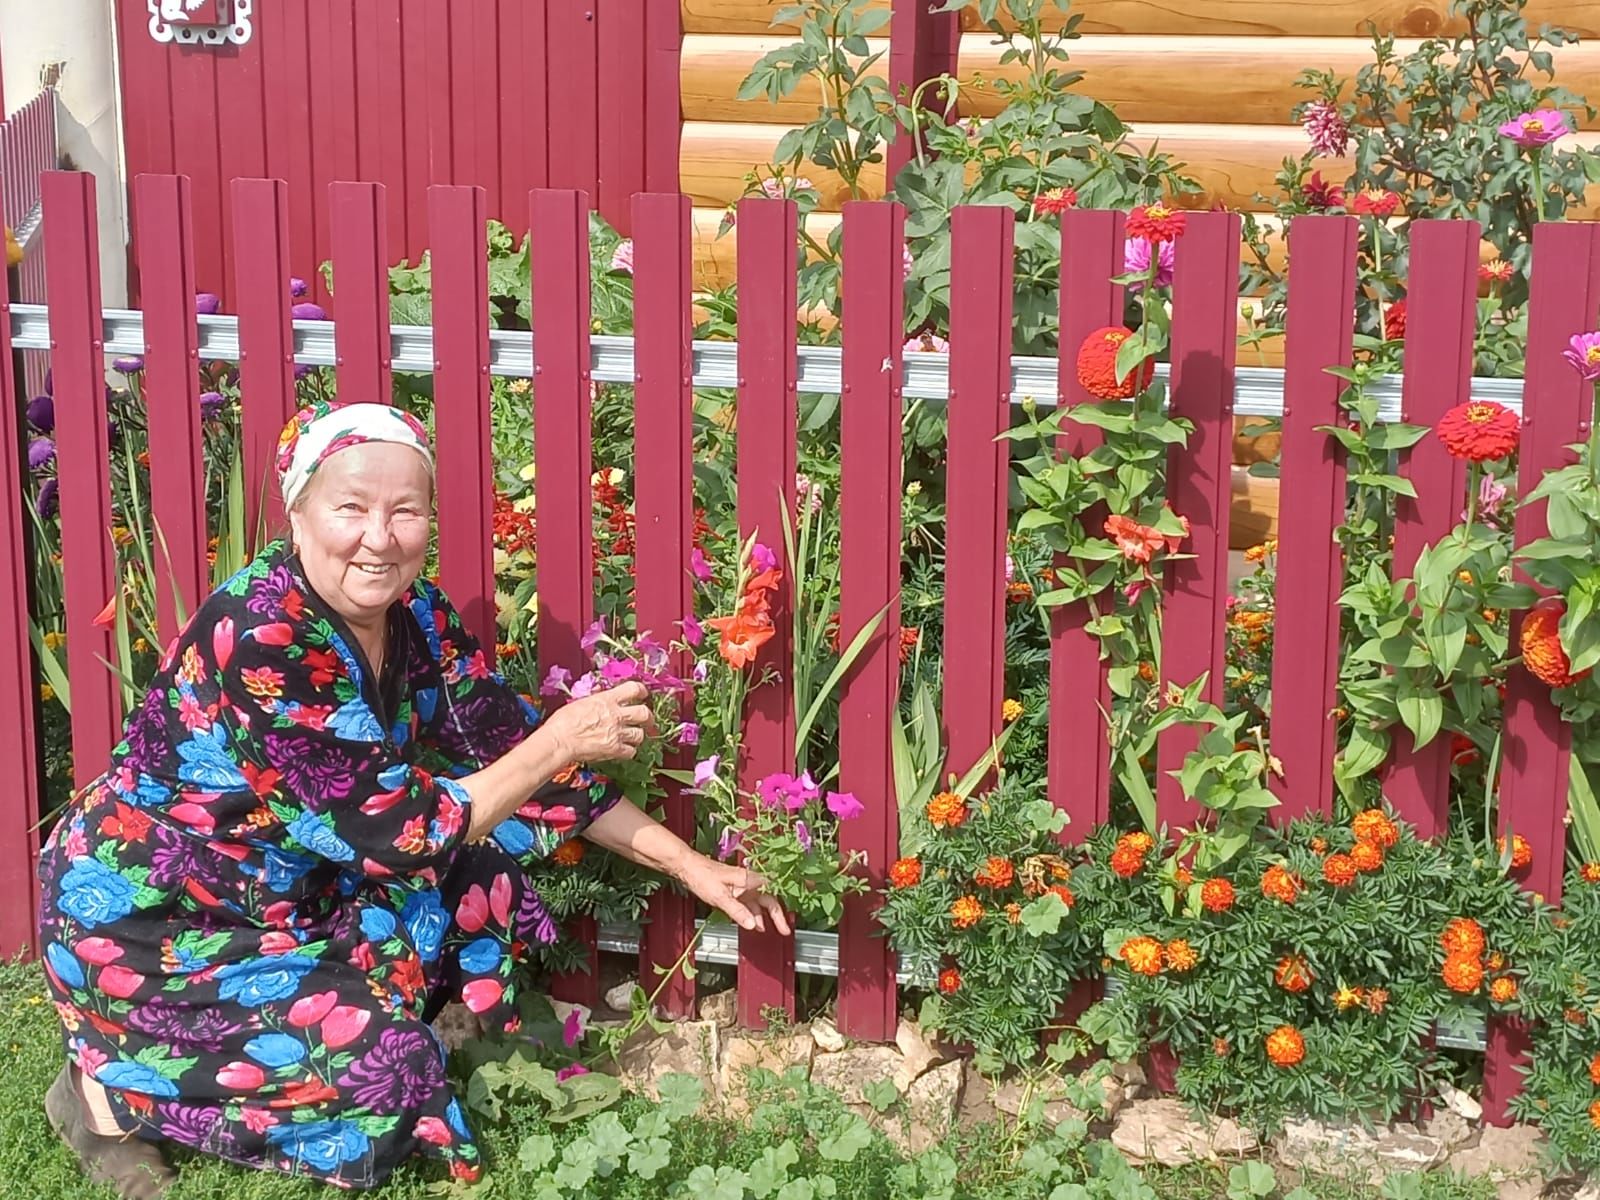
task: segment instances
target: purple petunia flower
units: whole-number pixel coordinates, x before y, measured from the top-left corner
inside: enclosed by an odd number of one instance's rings
[[[309,292],[309,287],[305,279],[297,277],[291,277],[289,283],[290,294],[292,298],[297,299],[305,297]]]
[[[1124,273],[1147,276],[1150,269],[1150,243],[1145,237],[1127,238],[1124,244]],[[1160,244],[1155,281],[1157,287],[1168,287],[1173,279],[1175,256],[1175,242],[1165,241]],[[1143,279],[1128,285],[1133,292],[1144,286]]]
[[[114,369],[125,376],[136,375],[144,370],[145,363],[143,357],[133,356],[115,358],[112,365]]]
[[[704,637],[703,625],[692,615],[686,617],[681,624],[685,641],[689,646],[696,647],[702,644]]]
[[[717,769],[720,763],[720,756],[713,755],[696,763],[694,774],[694,789],[703,790],[708,783],[715,777]]]
[[[221,417],[226,405],[225,397],[220,392],[210,391],[201,394],[199,401],[200,414],[203,420],[215,420]]]
[[[697,581],[704,583],[712,580],[712,569],[708,559],[700,547],[696,546],[692,549],[690,564],[692,573]]]
[[[826,806],[839,821],[855,820],[865,812],[864,806],[853,793],[828,792]]]
[[[196,313],[200,315],[215,315],[221,310],[221,298],[215,294],[207,292],[196,293],[195,301]]]
[[[313,374],[316,368],[309,364],[297,364],[294,369],[294,377],[296,381],[302,380]]]
[[[794,827],[795,836],[803,850],[809,852],[813,845],[813,840],[805,821],[797,821]]]
[[[566,1047],[571,1048],[581,1040],[584,1034],[584,1023],[582,1010],[575,1007],[568,1014],[563,1026],[563,1042]]]
[[[313,302],[306,301],[292,305],[290,316],[295,320],[316,321],[323,321],[327,319],[327,313],[321,306]]]
[[[580,640],[580,648],[586,653],[591,653],[595,648],[606,636],[603,622],[596,620],[588,627]]]
[[[731,828],[726,828],[720,837],[717,849],[717,858],[721,861],[728,861],[738,849],[742,843],[742,835],[738,830]]]
[[[558,665],[551,667],[545,679],[541,685],[540,694],[546,696],[563,694],[571,684],[573,678],[571,672],[565,668]]]
[[[59,510],[59,483],[54,477],[46,480],[41,487],[36,500],[36,509],[40,517],[47,519],[56,516]]]
[[[30,470],[37,471],[50,464],[56,458],[56,451],[55,444],[49,438],[41,437],[30,441],[28,451],[28,464]]]
[[[679,728],[676,739],[678,746],[691,747],[698,746],[700,739],[700,726],[694,722],[685,722]]]
[[[26,405],[26,416],[29,423],[42,432],[47,433],[53,432],[55,425],[55,411],[53,397],[47,394],[34,397]]]
[[[1600,332],[1585,332],[1573,336],[1570,340],[1568,349],[1563,352],[1563,356],[1580,374],[1585,381],[1593,381],[1600,378]]]
[[[625,239],[616,246],[609,264],[609,270],[633,275],[634,270],[634,246],[631,239]]]
[[[1557,109],[1543,109],[1533,112],[1526,112],[1500,126],[1497,132],[1524,148],[1537,148],[1548,144],[1571,132],[1566,115]]]

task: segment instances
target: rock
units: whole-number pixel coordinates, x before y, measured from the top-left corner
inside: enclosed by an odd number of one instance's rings
[[[1458,1089],[1446,1082],[1441,1081],[1438,1086],[1439,1095],[1449,1110],[1459,1115],[1470,1123],[1480,1121],[1482,1117],[1482,1106],[1480,1102],[1465,1091]]]
[[[1175,1167],[1219,1157],[1251,1154],[1259,1148],[1255,1134],[1227,1118],[1209,1125],[1195,1118],[1182,1102],[1170,1097],[1135,1100],[1124,1109],[1111,1133],[1111,1142],[1135,1165],[1156,1164]]]
[[[895,1044],[903,1059],[895,1074],[894,1081],[901,1092],[906,1093],[913,1082],[932,1066],[941,1060],[942,1056],[923,1034],[914,1022],[901,1019],[896,1030]]]
[[[866,1104],[864,1089],[868,1084],[883,1080],[892,1080],[901,1060],[897,1049],[881,1045],[857,1045],[836,1052],[816,1055],[812,1061],[811,1082],[835,1091],[849,1104]]]
[[[1533,1125],[1519,1124],[1506,1128],[1484,1126],[1475,1145],[1458,1150],[1449,1157],[1449,1168],[1456,1173],[1471,1176],[1486,1176],[1498,1183],[1538,1180],[1541,1167],[1545,1159],[1546,1140],[1541,1132]]]
[[[1543,1200],[1543,1181],[1537,1177],[1529,1179],[1503,1181],[1497,1185],[1496,1200]]]
[[[1456,1112],[1447,1108],[1435,1111],[1433,1115],[1420,1123],[1419,1127],[1424,1134],[1437,1138],[1444,1144],[1447,1153],[1475,1143],[1480,1133],[1479,1129]]]
[[[1064,1090],[1056,1080],[1033,1084],[1031,1090],[1024,1080],[1014,1077],[996,1086],[992,1086],[989,1101],[995,1109],[1012,1117],[1022,1117],[1025,1103],[1031,1105],[1035,1099],[1043,1102],[1042,1118],[1047,1127],[1053,1127],[1065,1120],[1089,1120],[1089,1115],[1066,1100]]]
[[[809,1073],[814,1051],[814,1044],[810,1034],[802,1032],[775,1036],[731,1035],[723,1037],[722,1054],[717,1080],[718,1091],[728,1112],[733,1115],[741,1115],[748,1110],[747,1094],[747,1078],[750,1071],[759,1068],[782,1075],[793,1067],[802,1067]]]
[[[832,1020],[826,1017],[818,1017],[811,1024],[812,1035],[818,1048],[827,1053],[835,1053],[845,1049],[847,1042]]]
[[[1405,1124],[1371,1130],[1354,1123],[1326,1123],[1308,1119],[1290,1119],[1273,1145],[1279,1162],[1295,1170],[1332,1174],[1366,1171],[1376,1185],[1390,1172],[1413,1172],[1427,1169],[1444,1161],[1447,1151],[1444,1141]]]
[[[901,1113],[882,1123],[887,1135],[905,1152],[912,1155],[921,1153],[944,1141],[956,1120],[964,1077],[964,1063],[953,1059],[927,1071],[914,1080],[905,1094]]]
[[[1571,1200],[1600,1200],[1600,1182],[1593,1179],[1585,1179],[1572,1195]]]
[[[699,1002],[699,1015],[702,1020],[711,1020],[723,1027],[731,1027],[737,1023],[738,998],[736,990],[730,989],[706,997]]]
[[[468,1041],[481,1037],[483,1033],[482,1025],[478,1017],[459,1002],[453,1001],[446,1004],[432,1023],[432,1028],[448,1053],[455,1053]]]
[[[710,1020],[678,1023],[664,1034],[657,1034],[647,1027],[623,1046],[616,1056],[615,1070],[626,1086],[655,1098],[655,1082],[664,1074],[681,1073],[695,1076],[706,1082],[708,1094],[716,1087],[717,1066],[721,1058],[718,1026]]]
[[[1135,1061],[1112,1064],[1111,1076],[1123,1084],[1127,1099],[1136,1099],[1143,1095],[1148,1086],[1148,1079],[1142,1066]]]
[[[607,1007],[616,1012],[625,1013],[631,1013],[633,991],[636,985],[633,981],[627,981],[614,986],[604,993],[604,1000]]]

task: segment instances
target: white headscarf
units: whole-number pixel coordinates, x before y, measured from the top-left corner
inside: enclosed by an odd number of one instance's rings
[[[418,419],[392,406],[375,403],[360,403],[338,406],[320,400],[297,413],[285,427],[279,441],[277,465],[285,510],[291,508],[323,461],[340,451],[360,444],[376,442],[410,446],[423,457],[431,478],[435,470],[429,435]]]

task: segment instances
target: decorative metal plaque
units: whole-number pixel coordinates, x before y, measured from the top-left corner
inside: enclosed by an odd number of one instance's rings
[[[218,46],[229,43],[243,45],[251,39],[253,0],[147,0],[152,38],[158,42]]]

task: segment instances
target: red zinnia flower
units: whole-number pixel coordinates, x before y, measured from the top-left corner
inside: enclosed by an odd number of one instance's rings
[[[1558,600],[1538,604],[1523,617],[1519,642],[1524,665],[1536,678],[1553,688],[1568,688],[1591,674],[1587,669],[1576,674],[1571,671],[1571,662],[1560,641],[1559,623],[1566,610],[1565,603]]]
[[[1153,358],[1148,358],[1125,378],[1117,378],[1116,363],[1120,347],[1135,334],[1124,326],[1107,326],[1093,332],[1082,343],[1077,356],[1077,373],[1079,382],[1090,395],[1101,400],[1129,399],[1148,386],[1153,377],[1155,366]]]
[[[1351,212],[1362,215],[1370,215],[1382,218],[1390,217],[1400,208],[1401,198],[1397,193],[1373,189],[1360,191],[1351,201],[1349,207]]]
[[[1075,206],[1077,202],[1077,193],[1071,187],[1057,187],[1048,189],[1033,199],[1033,211],[1039,215],[1054,215],[1062,213]]]
[[[1134,208],[1125,223],[1125,235],[1129,238],[1145,238],[1153,246],[1163,242],[1175,241],[1185,233],[1186,215],[1164,204],[1157,203]]]
[[[1406,330],[1406,302],[1403,298],[1390,303],[1384,316],[1384,339],[1391,341],[1404,341]]]
[[[1504,459],[1516,449],[1520,424],[1517,413],[1498,402],[1478,400],[1452,407],[1440,419],[1434,431],[1452,456],[1476,463]]]

